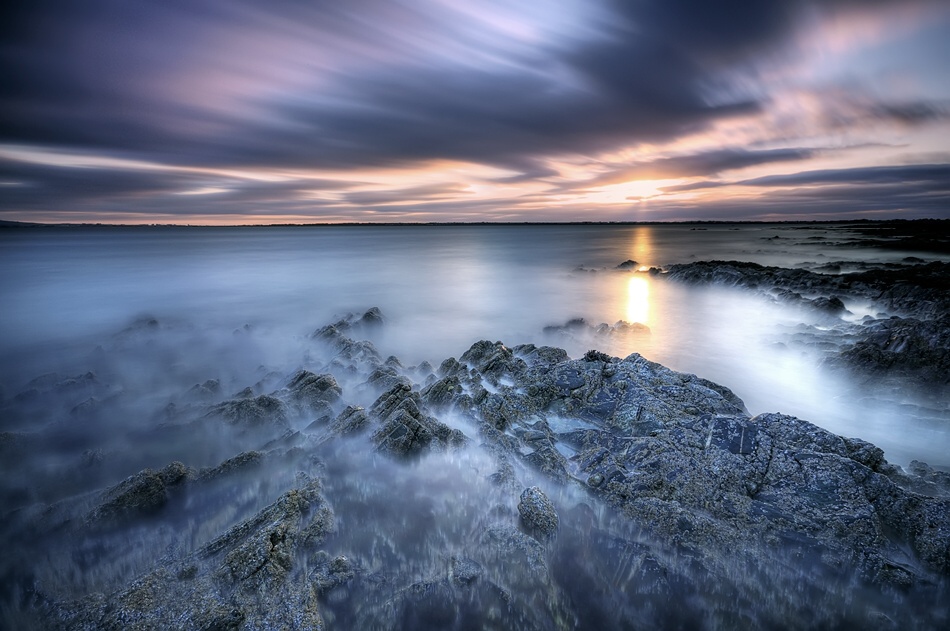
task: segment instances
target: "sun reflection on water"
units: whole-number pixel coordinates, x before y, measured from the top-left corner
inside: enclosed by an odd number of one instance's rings
[[[648,325],[650,320],[649,281],[642,274],[634,274],[627,283],[627,298],[625,318],[628,322],[637,322]],[[638,226],[633,232],[629,250],[632,259],[639,264],[638,270],[648,269],[650,265],[654,265],[653,238],[650,226]]]
[[[629,322],[638,322],[644,324],[649,324],[649,285],[648,280],[640,276],[635,276],[629,279],[627,287],[627,293],[626,320]]]

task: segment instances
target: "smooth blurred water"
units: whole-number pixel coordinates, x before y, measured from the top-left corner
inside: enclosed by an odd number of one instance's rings
[[[902,464],[915,457],[945,466],[950,447],[947,410],[936,410],[928,421],[902,414],[897,399],[892,407],[862,402],[856,389],[820,368],[821,350],[782,347],[783,335],[800,324],[821,325],[814,315],[775,305],[740,290],[679,286],[645,274],[613,269],[628,258],[644,268],[698,260],[735,259],[790,267],[834,261],[898,261],[909,253],[834,245],[853,234],[826,225],[684,225],[622,226],[589,225],[377,226],[232,228],[53,228],[0,231],[0,352],[3,358],[0,380],[9,396],[39,373],[84,371],[81,358],[108,336],[144,316],[182,323],[192,331],[192,341],[176,351],[174,361],[190,379],[213,378],[245,361],[293,368],[292,341],[345,313],[380,306],[388,321],[378,345],[383,355],[394,354],[407,364],[457,357],[478,339],[501,340],[510,345],[528,342],[562,345],[574,357],[593,347],[621,357],[634,351],[677,370],[692,372],[732,388],[753,412],[778,411],[799,416],[840,433],[864,438],[882,446],[891,460]],[[550,337],[542,329],[579,316],[593,324],[635,320],[648,326],[651,332],[626,335]],[[253,355],[227,355],[222,344],[196,342],[225,336],[248,324],[260,333]],[[859,316],[864,305],[849,305]]]

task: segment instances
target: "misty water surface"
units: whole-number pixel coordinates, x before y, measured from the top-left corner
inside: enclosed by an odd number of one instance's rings
[[[388,322],[377,343],[383,355],[396,354],[406,365],[459,355],[478,339],[554,344],[577,356],[593,347],[621,357],[634,351],[679,371],[692,372],[726,385],[742,397],[751,412],[776,411],[797,415],[841,434],[861,437],[882,446],[891,460],[903,464],[914,458],[944,465],[949,446],[946,408],[901,408],[891,394],[889,406],[819,367],[822,352],[803,345],[788,348],[788,336],[803,324],[827,327],[812,315],[733,289],[682,287],[645,274],[613,269],[631,258],[639,269],[697,260],[734,259],[783,266],[816,266],[829,261],[898,261],[909,253],[835,247],[848,233],[819,226],[721,225],[587,226],[387,226],[228,228],[98,228],[7,231],[0,235],[3,267],[0,345],[4,358],[0,380],[11,395],[38,374],[82,372],[88,351],[141,317],[176,323],[191,332],[180,348],[168,349],[182,373],[198,382],[256,368],[261,364],[294,365],[295,339],[347,312],[380,306]],[[575,317],[594,324],[624,321],[645,323],[650,332],[610,336],[544,335],[543,327],[564,324]],[[853,320],[872,312],[865,304],[848,304]],[[253,342],[235,342],[233,330],[254,330]],[[160,388],[163,378],[142,366],[142,378]],[[164,360],[158,355],[141,358],[144,367]]]

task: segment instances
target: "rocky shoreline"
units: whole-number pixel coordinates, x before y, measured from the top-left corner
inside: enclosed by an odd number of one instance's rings
[[[319,328],[301,343],[305,351],[299,368],[261,373],[261,379],[230,396],[212,379],[155,406],[157,416],[136,439],[171,443],[222,435],[232,451],[208,467],[173,461],[132,474],[118,483],[38,503],[27,489],[5,484],[3,535],[11,552],[2,564],[5,621],[13,627],[78,629],[312,629],[825,628],[944,628],[950,620],[950,474],[914,461],[907,471],[886,461],[880,449],[857,438],[837,436],[801,419],[774,413],[752,416],[731,390],[697,376],[673,371],[635,354],[619,359],[594,350],[575,360],[556,347],[479,341],[456,358],[410,366],[382,356],[369,338],[388,325],[375,307]],[[661,274],[671,282],[739,285],[837,317],[853,299],[871,299],[888,312],[855,324],[857,341],[835,355],[843,367],[948,383],[947,264],[930,264],[864,274],[833,276],[729,261],[675,265]],[[20,413],[53,396],[72,403],[66,424],[2,434],[0,456],[11,469],[68,425],[102,429],[124,391],[89,372],[72,377],[40,378],[2,404]],[[95,470],[115,455],[87,448],[75,475],[96,481]],[[126,335],[156,335],[162,324],[148,320]]]
[[[710,261],[673,265],[661,275],[670,281],[695,285],[709,284],[747,289],[758,293],[766,299],[806,309],[825,316],[835,327],[834,336],[837,340],[853,338],[826,358],[829,364],[850,370],[872,382],[902,381],[903,386],[914,381],[927,387],[950,388],[950,263],[920,263],[913,258],[904,265],[840,274],[820,273],[803,269],[789,269],[735,261]],[[867,315],[858,323],[845,323],[839,317],[849,313],[847,305],[859,303],[873,306],[876,315]]]

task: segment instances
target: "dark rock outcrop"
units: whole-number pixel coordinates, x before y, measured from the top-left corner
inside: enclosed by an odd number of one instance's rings
[[[871,377],[914,379],[920,380],[928,384],[950,385],[950,316],[946,314],[934,320],[920,320],[913,318],[898,318],[872,321],[863,325],[861,339],[832,359],[830,363],[849,367]]]
[[[181,462],[175,462],[158,471],[147,469],[131,476],[109,490],[103,495],[101,503],[89,513],[86,521],[90,523],[113,521],[129,517],[146,515],[156,511],[165,505],[169,498],[169,490],[184,482],[190,473]]]
[[[0,577],[36,610],[41,628],[85,629],[454,628],[772,628],[844,628],[890,621],[902,628],[940,628],[950,614],[950,474],[916,461],[905,471],[887,462],[881,449],[858,438],[843,438],[795,417],[770,413],[751,416],[733,391],[697,376],[675,372],[635,354],[620,359],[594,349],[573,360],[560,348],[478,341],[457,359],[447,359],[418,386],[396,357],[383,360],[370,344],[348,336],[380,324],[370,312],[322,328],[307,349],[325,357],[303,361],[311,369],[274,377],[262,386],[219,404],[195,403],[197,419],[182,432],[202,426],[241,445],[234,456],[197,472],[176,461],[159,471],[145,469],[104,491],[9,512],[11,549],[23,545],[65,560],[36,575],[21,569],[26,552],[0,567]],[[860,324],[881,333],[853,345],[877,343],[883,352],[933,347],[905,318]],[[384,391],[366,408],[349,399],[361,383]],[[3,433],[0,442],[5,455],[30,445],[21,434]],[[91,580],[89,584],[49,586],[62,569]],[[127,563],[127,580],[95,585],[95,578]],[[152,537],[162,543],[140,555],[128,543]],[[37,389],[63,381],[52,377],[36,381]],[[204,413],[224,419],[228,425],[205,422]]]
[[[253,517],[237,525],[195,553],[148,573],[132,582],[127,588],[106,597],[96,597],[52,606],[50,613],[57,629],[124,629],[137,630],[163,628],[226,629],[255,629],[286,628],[318,630],[325,628],[319,613],[316,587],[303,572],[298,558],[309,546],[318,545],[332,526],[332,515],[320,493],[317,481],[305,481],[304,485],[288,492]]]
[[[288,423],[287,409],[283,402],[271,395],[261,395],[254,398],[243,398],[230,400],[213,407],[209,415],[220,417],[226,422],[232,425],[251,428],[267,425],[268,426],[286,427]]]
[[[312,409],[320,409],[326,404],[332,403],[338,400],[342,394],[342,389],[332,374],[315,374],[309,371],[301,370],[291,379],[287,386],[294,400]]]
[[[372,439],[378,450],[399,457],[415,456],[433,447],[444,448],[464,445],[465,435],[459,430],[450,428],[435,418],[427,415],[420,409],[423,405],[420,395],[405,384],[397,384],[380,396],[370,409],[370,414],[377,418],[381,425],[373,432]]]
[[[552,502],[537,486],[525,489],[520,498],[518,508],[522,523],[529,532],[536,533],[543,538],[552,537],[557,531],[559,521],[557,513]]]

